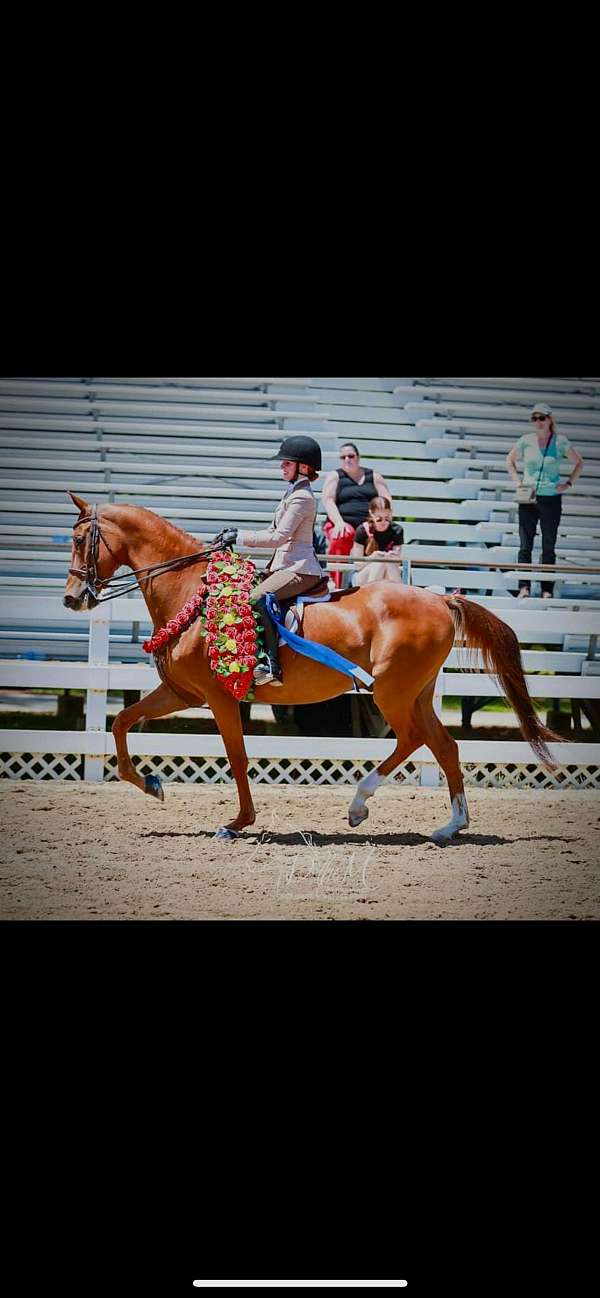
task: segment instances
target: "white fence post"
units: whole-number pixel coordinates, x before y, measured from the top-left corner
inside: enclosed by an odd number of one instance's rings
[[[440,783],[440,769],[438,763],[423,763],[421,770],[421,778],[420,782],[422,787],[438,787]],[[436,714],[441,720],[442,714],[442,702],[444,686],[444,677],[443,672],[441,669],[436,679],[434,688],[433,707]]]
[[[88,687],[86,698],[86,732],[99,739],[97,750],[86,754],[84,764],[84,780],[101,781],[104,774],[105,752],[105,732],[106,728],[110,625],[112,614],[112,604],[100,604],[92,613],[89,624],[89,638],[88,661],[90,666],[106,668],[105,679],[103,683],[94,687]]]

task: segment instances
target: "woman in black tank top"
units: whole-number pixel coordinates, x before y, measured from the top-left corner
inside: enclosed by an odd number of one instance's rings
[[[343,469],[338,469],[338,485],[335,502],[344,522],[351,524],[355,529],[367,519],[369,502],[379,494],[373,480],[374,476],[371,469],[364,469],[364,478],[362,482],[357,482]]]
[[[361,466],[359,449],[352,443],[345,443],[340,449],[340,459],[341,467],[328,473],[324,483],[321,500],[328,516],[323,528],[327,541],[327,551],[329,555],[350,555],[356,528],[367,519],[370,500],[378,496],[386,498],[392,503],[391,491],[382,476],[377,472]],[[342,573],[338,571],[331,574],[337,589],[341,586]]]

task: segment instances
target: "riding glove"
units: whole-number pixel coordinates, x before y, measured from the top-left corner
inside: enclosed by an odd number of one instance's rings
[[[238,528],[230,528],[224,530],[217,539],[224,548],[234,548],[238,534]]]

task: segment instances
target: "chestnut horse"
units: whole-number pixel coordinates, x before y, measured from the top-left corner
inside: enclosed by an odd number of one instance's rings
[[[369,816],[366,800],[417,747],[427,744],[446,775],[452,807],[451,821],[433,833],[434,842],[445,843],[470,823],[456,743],[433,710],[435,680],[458,635],[466,647],[482,651],[485,668],[497,677],[518,718],[523,736],[549,770],[556,766],[546,744],[560,738],[541,724],[534,711],[523,674],[517,638],[511,628],[483,607],[462,597],[437,594],[381,580],[323,604],[306,605],[303,625],[306,638],[328,646],[373,674],[373,698],[397,738],[393,753],[359,783],[349,809],[349,825],[356,826]],[[211,546],[198,550],[194,537],[145,508],[122,503],[93,506],[70,491],[80,515],[73,529],[72,558],[63,601],[72,610],[94,607],[100,600],[120,593],[127,578],[112,578],[122,564],[133,570],[134,584],[142,589],[155,630],[174,618],[196,589],[205,573]],[[239,703],[218,684],[209,664],[201,623],[196,620],[165,648],[158,663],[162,684],[144,699],[120,712],[113,723],[120,778],[163,800],[162,786],[156,776],[143,777],[137,773],[127,750],[126,734],[137,721],[164,717],[187,706],[209,705],[221,735],[238,791],[239,813],[217,836],[231,839],[256,819],[247,773],[247,761]],[[256,701],[295,704],[325,701],[353,689],[350,677],[299,654],[286,645],[281,647],[282,687],[257,686]]]

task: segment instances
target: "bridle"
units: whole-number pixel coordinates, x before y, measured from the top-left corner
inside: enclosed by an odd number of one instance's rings
[[[78,519],[72,531],[85,523],[90,523],[88,554],[88,561],[80,568],[69,567],[68,573],[85,580],[86,584],[85,589],[98,604],[125,594],[139,587],[141,583],[149,580],[160,573],[189,566],[209,557],[213,553],[221,548],[220,542],[217,540],[199,552],[135,570],[128,575],[101,580],[97,570],[99,543],[103,542],[110,554],[115,555],[101,530],[97,514],[97,504],[93,504],[91,514]],[[100,596],[99,592],[102,588],[106,589],[111,588],[111,593]],[[129,584],[131,574],[136,577],[135,581]],[[148,574],[138,579],[142,573]]]

